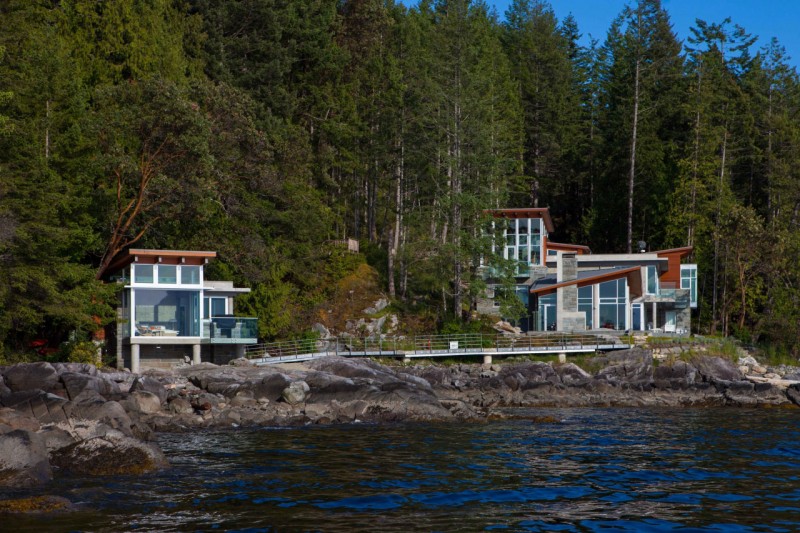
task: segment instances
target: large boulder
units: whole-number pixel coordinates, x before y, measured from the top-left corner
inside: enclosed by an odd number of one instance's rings
[[[74,401],[83,393],[87,390],[92,391],[107,399],[119,395],[121,391],[118,385],[113,381],[105,379],[94,374],[88,374],[64,371],[66,372],[61,373],[60,378],[67,392],[69,399]]]
[[[64,410],[68,417],[72,419],[95,421],[100,422],[127,435],[132,435],[131,420],[129,416],[121,404],[115,401],[107,401],[98,395],[93,396],[88,394],[77,401],[70,402],[64,406]]]
[[[304,402],[307,394],[310,389],[309,385],[304,381],[297,381],[292,383],[287,387],[286,387],[282,393],[282,399],[293,406]]]
[[[52,472],[48,459],[47,449],[41,436],[31,431],[20,429],[0,435],[0,486],[5,487],[17,488],[28,487],[42,484],[52,479]]]
[[[161,403],[167,400],[168,393],[166,387],[156,378],[148,376],[138,376],[131,385],[130,390],[131,393],[138,391],[144,391],[156,395]]]
[[[125,399],[119,403],[129,412],[148,414],[158,413],[161,409],[161,401],[157,395],[147,391],[142,390],[138,390],[133,392]]]
[[[623,384],[638,387],[651,384],[653,380],[653,359],[651,351],[636,347],[631,349],[611,353],[605,357],[608,366],[598,371],[596,377],[615,384]]]
[[[104,436],[86,439],[53,452],[51,456],[51,463],[53,467],[63,472],[80,475],[137,475],[167,467],[168,463],[163,453],[157,446],[140,441],[116,432],[110,432]]]
[[[662,364],[655,368],[654,373],[654,383],[657,389],[665,389],[684,390],[694,385],[697,377],[697,370],[689,363],[682,361],[675,361],[670,364]]]
[[[266,399],[271,401],[275,401],[281,398],[283,391],[288,387],[291,382],[291,377],[281,373],[277,373],[263,378],[260,382],[250,385],[249,389],[252,393],[252,397],[257,400],[262,399]]]
[[[697,370],[703,381],[712,383],[719,382],[739,381],[743,379],[743,375],[739,369],[733,362],[728,359],[714,356],[699,356],[692,359],[692,364]]]
[[[42,362],[35,363],[22,363],[6,367],[3,371],[3,376],[6,386],[13,392],[27,391],[36,389],[47,391],[55,387],[59,380],[58,374],[56,370],[50,363]]]
[[[182,414],[189,415],[194,413],[194,409],[192,406],[190,401],[185,398],[181,397],[175,397],[169,401],[168,407],[168,411],[173,414],[182,415]]]
[[[570,386],[583,384],[588,382],[593,376],[573,363],[568,363],[555,366],[555,371],[560,378],[563,384]]]
[[[12,392],[10,388],[5,384],[5,381],[2,375],[0,375],[0,396],[2,396],[8,394]]]

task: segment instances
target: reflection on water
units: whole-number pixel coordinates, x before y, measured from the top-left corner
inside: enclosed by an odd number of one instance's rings
[[[319,427],[163,435],[160,442],[174,466],[170,471],[142,478],[58,480],[49,491],[63,495],[82,507],[77,513],[45,519],[13,519],[16,531],[43,529],[107,531],[141,530],[354,531],[662,531],[797,531],[800,527],[800,411],[771,410],[541,409],[534,413],[556,416],[561,424],[539,424],[518,420],[482,424]]]

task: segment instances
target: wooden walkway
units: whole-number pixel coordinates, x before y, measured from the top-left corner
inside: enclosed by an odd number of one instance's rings
[[[631,345],[614,336],[585,334],[542,333],[518,337],[476,334],[419,336],[400,338],[360,338],[342,337],[325,340],[303,340],[251,345],[246,348],[246,356],[258,365],[307,361],[313,359],[333,355],[348,357],[391,357],[404,359],[446,357],[483,357],[485,362],[490,362],[493,357],[521,355],[572,354],[628,349]]]

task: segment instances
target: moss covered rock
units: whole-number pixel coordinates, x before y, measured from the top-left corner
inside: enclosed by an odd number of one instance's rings
[[[51,456],[51,465],[60,471],[80,475],[102,476],[109,475],[137,475],[168,467],[168,463],[162,451],[154,445],[142,442],[133,438],[117,433],[84,440],[56,451]]]

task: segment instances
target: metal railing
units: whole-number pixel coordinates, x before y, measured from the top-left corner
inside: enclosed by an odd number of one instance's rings
[[[387,338],[367,337],[363,338],[341,337],[322,340],[307,339],[250,345],[246,349],[247,358],[277,357],[284,358],[308,355],[375,356],[410,356],[419,357],[427,355],[467,355],[560,352],[565,351],[625,348],[632,346],[615,337],[598,335],[562,333],[558,332],[513,337],[502,335],[476,334],[442,335],[425,335]]]
[[[214,340],[255,339],[258,337],[258,319],[246,317],[214,317],[203,321],[203,337]]]

